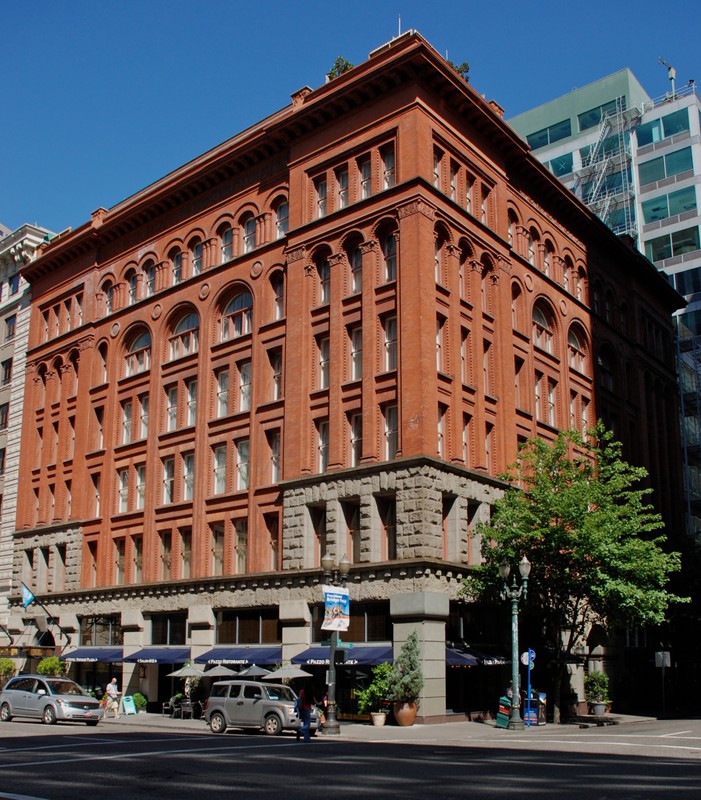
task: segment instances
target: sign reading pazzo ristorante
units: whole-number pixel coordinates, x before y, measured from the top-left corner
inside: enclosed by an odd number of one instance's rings
[[[321,626],[323,630],[329,630],[344,631],[349,629],[349,617],[350,613],[349,606],[349,589],[342,587],[324,586],[323,588],[325,605],[323,622]]]

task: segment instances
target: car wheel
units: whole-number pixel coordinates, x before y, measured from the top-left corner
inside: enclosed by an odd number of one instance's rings
[[[217,734],[222,733],[226,730],[226,721],[224,717],[221,713],[216,712],[211,715],[209,722],[210,731]]]
[[[42,717],[42,721],[48,725],[52,725],[57,722],[57,718],[56,713],[53,706],[49,705],[45,707]]]
[[[268,735],[274,736],[282,733],[282,724],[279,718],[274,714],[269,714],[264,721],[264,732]]]
[[[92,727],[94,727],[98,725],[99,720],[88,720],[90,721],[86,721],[86,725]]]
[[[12,719],[12,714],[9,705],[4,702],[0,708],[0,721],[5,722],[10,722]]]

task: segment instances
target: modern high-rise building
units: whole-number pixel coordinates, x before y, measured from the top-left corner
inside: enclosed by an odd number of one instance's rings
[[[486,710],[503,689],[502,660],[483,656],[510,639],[508,617],[460,599],[461,580],[481,557],[476,526],[505,487],[498,477],[530,436],[553,439],[561,428],[587,429],[600,416],[616,422],[631,459],[650,468],[659,508],[672,528],[678,521],[681,493],[672,318],[681,298],[645,258],[621,241],[532,155],[495,104],[487,102],[419,35],[411,31],[371,53],[368,60],[315,90],[305,87],[293,93],[291,104],[77,228],[52,240],[22,272],[33,288],[14,552],[12,634],[25,630],[35,607],[22,605],[18,589],[22,579],[50,612],[56,644],[82,684],[97,686],[118,670],[128,691],[141,690],[152,703],[169,699],[173,666],[192,658],[196,663],[301,663],[325,679],[321,557],[350,561],[351,620],[339,685],[342,709],[353,712],[353,688],[417,630],[426,682],[419,711],[424,721],[444,719],[448,711]]]
[[[25,360],[28,343],[30,311],[30,294],[28,285],[21,274],[21,269],[35,257],[37,248],[52,235],[46,230],[33,225],[26,224],[14,231],[0,225],[0,627],[0,648],[11,647],[13,640],[7,631],[12,575],[13,551],[18,482],[18,475],[25,380]]]
[[[699,196],[701,181],[701,104],[694,81],[677,88],[673,69],[669,69],[670,89],[666,94],[653,100],[627,68],[510,119],[511,126],[526,139],[537,157],[617,234],[628,235],[687,300],[687,306],[678,312],[676,342],[681,402],[681,424],[685,471],[686,530],[697,540],[701,540],[701,215]]]

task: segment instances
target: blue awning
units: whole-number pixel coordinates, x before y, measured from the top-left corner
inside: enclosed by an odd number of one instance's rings
[[[123,660],[123,649],[121,646],[117,647],[99,646],[92,646],[79,648],[69,653],[63,654],[59,657],[62,661],[81,663],[121,663]]]
[[[345,659],[339,666],[353,667],[358,666],[372,666],[393,661],[393,647],[389,645],[354,645],[350,648],[338,648],[337,653],[342,649],[345,653]],[[292,663],[302,666],[329,666],[329,646],[314,646],[291,658]]]
[[[249,666],[253,664],[260,665],[274,665],[282,663],[282,645],[259,645],[241,646],[231,645],[229,646],[219,646],[196,657],[195,662],[200,664],[219,665]]]
[[[125,662],[131,663],[152,664],[156,663],[161,664],[183,664],[190,659],[190,647],[146,647],[124,658]]]

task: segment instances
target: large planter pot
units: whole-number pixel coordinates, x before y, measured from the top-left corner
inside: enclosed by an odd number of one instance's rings
[[[595,702],[590,704],[591,706],[593,715],[597,717],[601,717],[605,714],[607,706],[607,702]]]
[[[370,714],[373,726],[384,726],[386,721],[387,713],[381,712],[371,712]]]
[[[393,712],[395,720],[399,726],[411,726],[415,720],[417,712],[417,707],[415,702],[411,701],[398,701],[393,704]]]

